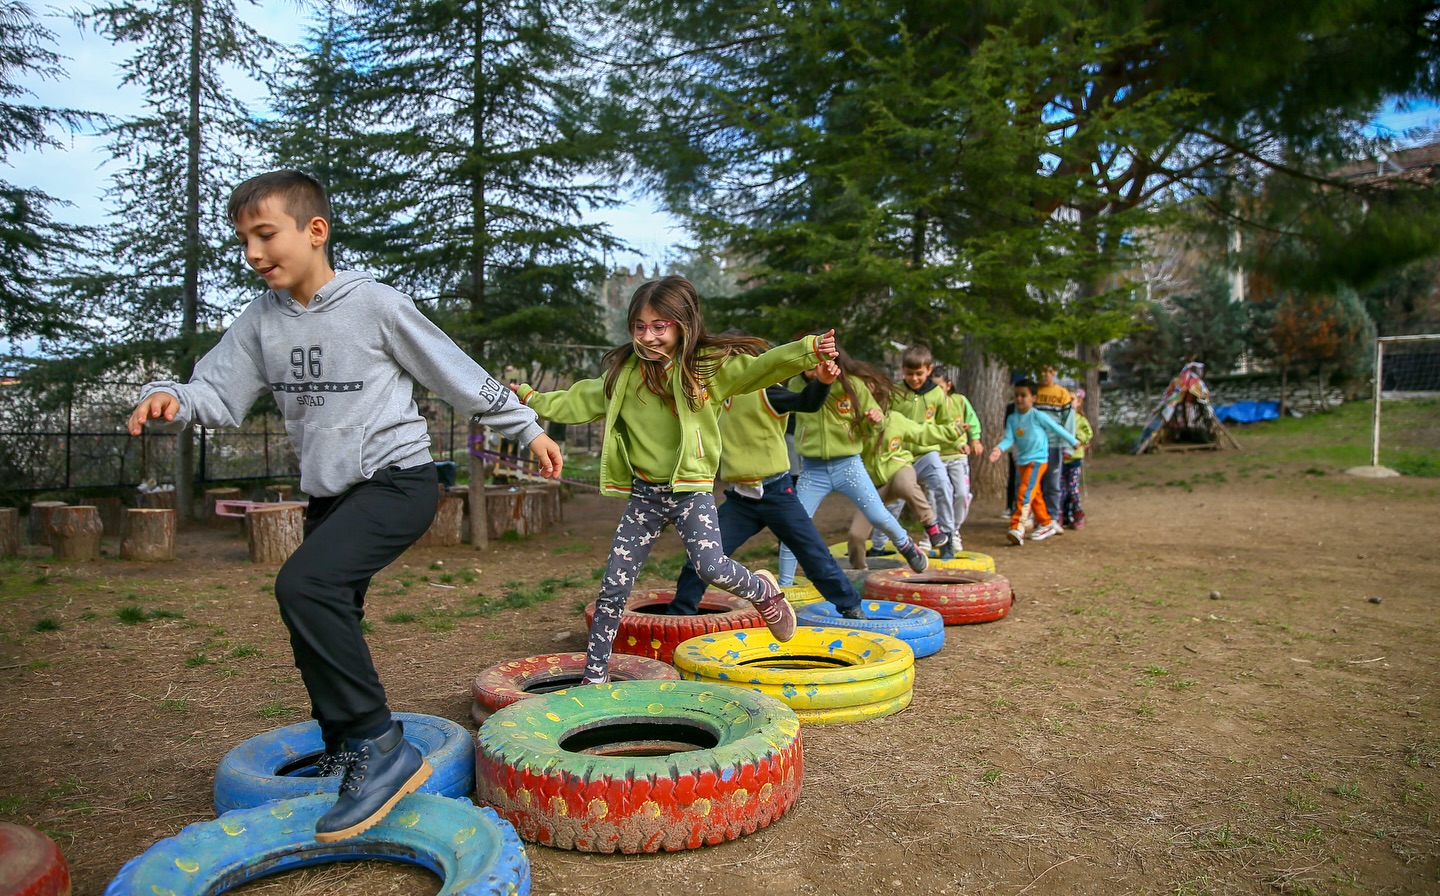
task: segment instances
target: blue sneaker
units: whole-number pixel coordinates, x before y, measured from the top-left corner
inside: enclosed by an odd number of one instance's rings
[[[374,739],[350,739],[346,745],[355,758],[345,772],[336,804],[316,822],[316,841],[335,842],[356,836],[378,823],[403,796],[416,790],[431,774],[431,767],[417,749],[404,739],[402,723],[395,721],[387,731]]]

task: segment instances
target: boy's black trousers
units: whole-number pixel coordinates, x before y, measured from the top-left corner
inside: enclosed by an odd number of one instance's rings
[[[409,469],[385,468],[336,497],[311,498],[306,515],[304,541],[282,566],[276,578],[275,591],[282,618],[290,633],[293,655],[312,703],[312,711],[329,750],[341,749],[344,739],[371,736],[387,724],[391,714],[361,628],[364,599],[372,576],[396,559],[429,529],[438,503],[438,477],[433,462]]]

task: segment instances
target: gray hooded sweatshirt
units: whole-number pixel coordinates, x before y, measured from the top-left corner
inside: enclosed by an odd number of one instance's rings
[[[181,405],[173,423],[159,422],[159,428],[178,431],[195,421],[207,427],[236,426],[261,393],[272,392],[300,461],[300,490],[314,497],[335,496],[387,466],[411,467],[430,462],[428,427],[412,396],[417,381],[463,414],[526,446],[543,431],[535,414],[458,347],[443,331],[421,314],[409,297],[363,273],[341,272],[328,282],[305,307],[284,291],[270,290],[245,308],[215,346],[197,364],[190,382],[157,381],[143,387],[141,400],[160,390],[176,395]]]

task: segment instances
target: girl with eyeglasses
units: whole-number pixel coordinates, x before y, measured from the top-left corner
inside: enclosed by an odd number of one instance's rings
[[[770,571],[752,572],[725,555],[713,493],[721,449],[719,414],[727,397],[763,389],[837,356],[833,331],[769,349],[761,338],[710,334],[705,330],[698,294],[686,277],[669,276],[641,284],[630,301],[627,319],[632,341],[608,351],[602,359],[603,376],[577,382],[565,390],[539,393],[524,383],[515,390],[523,402],[547,420],[579,424],[605,419],[600,466],[601,493],[629,498],[613,540],[590,631],[584,685],[609,681],[608,663],[622,612],[645,558],[665,524],[673,524],[685,545],[690,563],[706,582],[752,601],[777,640],[788,641],[795,630],[795,615]]]

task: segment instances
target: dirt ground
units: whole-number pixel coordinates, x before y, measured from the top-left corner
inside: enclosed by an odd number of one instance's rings
[[[1415,894],[1440,892],[1440,731],[1440,632],[1435,628],[1438,568],[1427,528],[1440,506],[1440,479],[1363,480],[1241,452],[1091,459],[1086,529],[1022,548],[1006,547],[998,506],[977,507],[964,531],[966,549],[990,552],[1019,595],[1013,614],[1000,622],[947,628],[944,650],[918,662],[913,705],[901,714],[860,724],[805,728],[805,788],[791,813],[767,829],[728,844],[673,854],[604,857],[531,846],[534,894],[984,894]],[[124,862],[187,824],[211,817],[212,772],[225,752],[244,739],[309,715],[270,590],[272,570],[248,563],[243,538],[230,528],[182,531],[179,563],[142,565],[113,559],[62,567],[40,547],[0,566],[0,818],[45,829],[65,851],[79,895],[99,893]],[[583,615],[622,503],[576,494],[558,532],[487,548],[414,549],[378,578],[370,593],[371,645],[395,709],[446,716],[469,725],[470,679],[501,660],[583,647]],[[234,893],[434,894],[438,881],[418,868],[369,863],[295,871]],[[845,511],[832,497],[818,516],[822,529],[839,541]],[[753,566],[766,564],[769,545],[758,540],[739,555]],[[680,543],[668,532],[656,553],[673,570]]]

